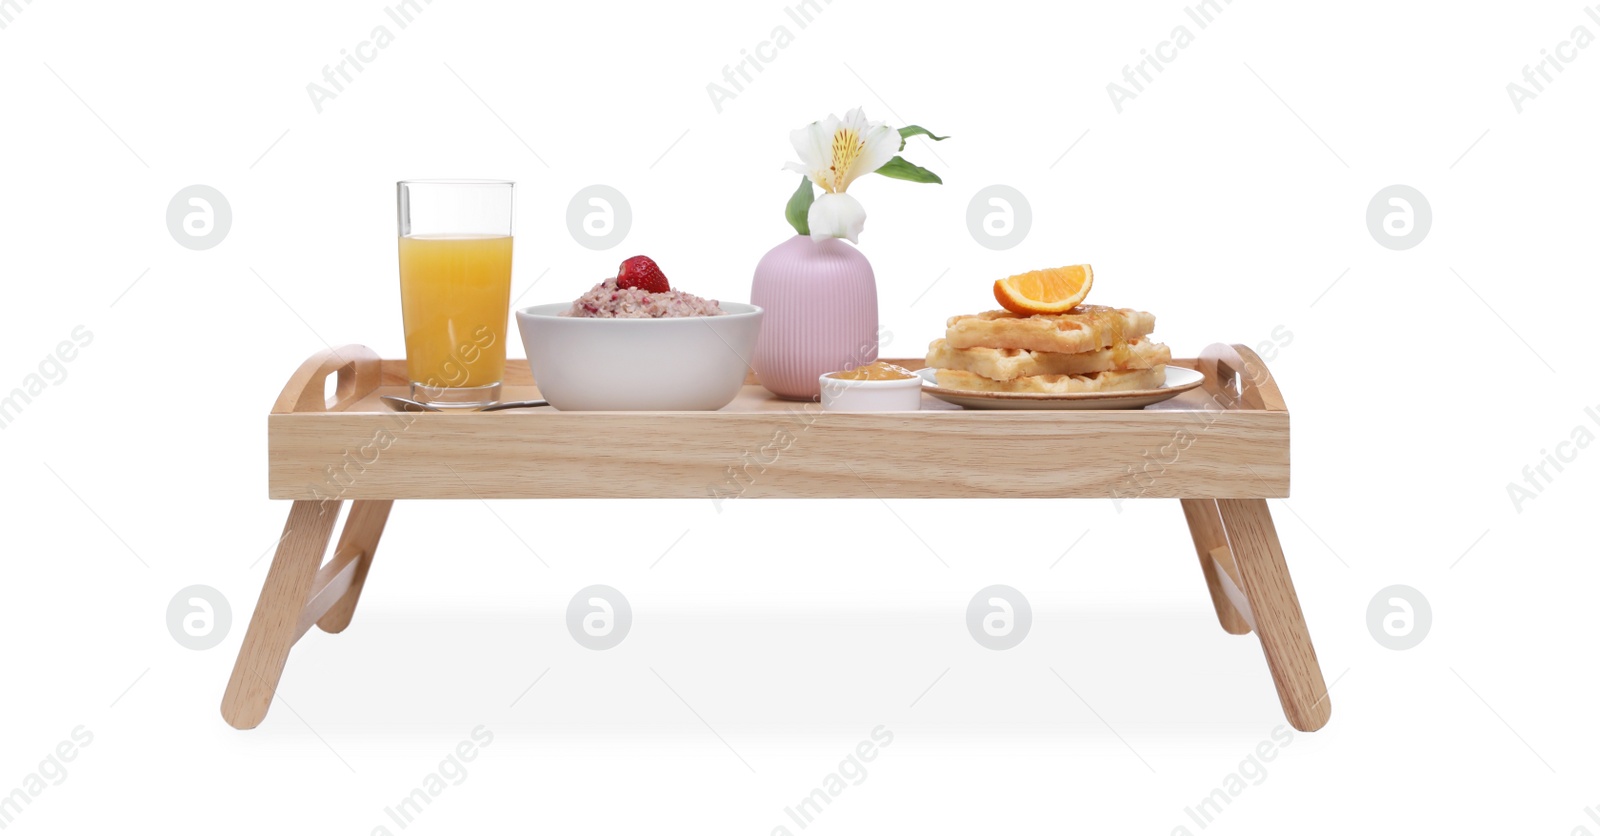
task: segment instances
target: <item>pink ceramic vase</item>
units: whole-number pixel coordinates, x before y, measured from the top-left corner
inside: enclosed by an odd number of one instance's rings
[[[818,241],[798,234],[766,253],[755,269],[750,301],[765,311],[751,363],[761,383],[775,394],[786,399],[809,400],[820,396],[819,375],[870,363],[878,358],[878,316],[875,278],[869,261],[844,239],[830,238]]]

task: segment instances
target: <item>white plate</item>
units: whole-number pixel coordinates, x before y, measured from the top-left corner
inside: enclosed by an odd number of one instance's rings
[[[1203,384],[1204,377],[1199,371],[1168,364],[1163,387],[1154,389],[1064,394],[991,392],[943,388],[937,384],[934,369],[924,368],[917,372],[923,380],[923,389],[928,395],[971,409],[1057,410],[1136,409],[1166,400]]]

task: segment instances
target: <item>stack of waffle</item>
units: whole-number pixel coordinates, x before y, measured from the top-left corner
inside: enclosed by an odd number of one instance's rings
[[[1051,394],[1122,391],[1160,388],[1165,380],[1165,364],[1172,358],[1168,346],[1149,338],[1156,318],[1148,312],[1081,304],[1065,313],[1024,315],[1003,310],[949,318],[945,337],[930,343],[926,366],[936,369],[937,384],[948,389]]]

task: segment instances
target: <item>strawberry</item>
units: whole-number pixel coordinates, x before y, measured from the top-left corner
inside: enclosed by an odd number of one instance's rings
[[[617,276],[617,288],[637,287],[651,293],[669,292],[670,288],[667,278],[656,263],[649,257],[640,255],[629,258],[620,264]]]

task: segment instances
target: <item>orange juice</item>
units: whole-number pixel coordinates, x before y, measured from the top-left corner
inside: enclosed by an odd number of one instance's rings
[[[500,384],[504,373],[513,243],[511,236],[439,236],[408,236],[399,238],[399,265],[408,372],[412,382],[432,387],[466,388]]]

